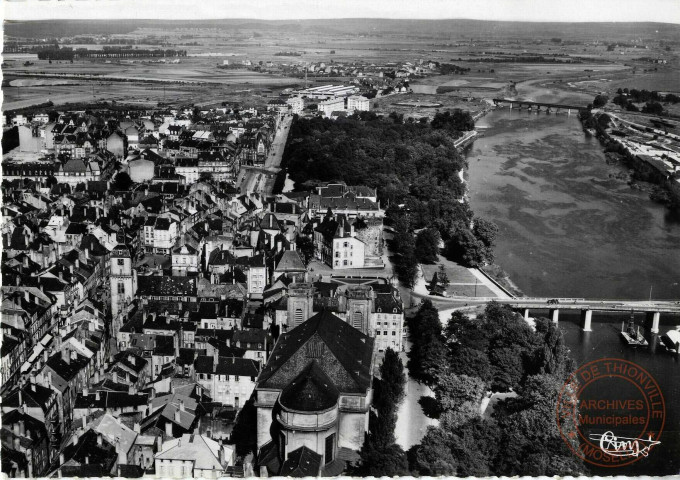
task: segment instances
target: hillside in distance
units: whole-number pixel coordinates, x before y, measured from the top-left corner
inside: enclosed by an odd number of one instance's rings
[[[461,38],[494,38],[561,37],[575,39],[598,38],[604,41],[631,38],[645,38],[680,42],[680,25],[660,23],[617,23],[613,22],[601,23],[510,22],[457,19],[429,20],[374,19],[358,19],[279,20],[237,19],[189,20],[83,20],[19,21],[6,21],[4,26],[6,38],[39,38],[72,37],[78,35],[122,35],[131,33],[140,28],[187,29],[221,29],[246,32],[255,31],[262,33],[267,31],[329,34],[378,35],[384,34],[413,35],[436,38],[452,39]]]

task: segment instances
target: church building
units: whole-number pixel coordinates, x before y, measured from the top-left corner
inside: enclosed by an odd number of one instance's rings
[[[316,313],[325,310],[329,311],[363,333],[375,339],[376,351],[382,352],[389,348],[398,351],[402,351],[404,326],[404,306],[398,290],[391,284],[370,283],[344,284],[300,283],[295,282],[288,285],[287,294],[276,303],[273,315],[276,325],[280,326],[282,331],[289,331],[300,325]]]
[[[281,334],[267,364],[260,374],[255,389],[255,406],[257,410],[257,439],[259,466],[266,468],[269,476],[292,470],[302,456],[314,465],[312,471],[328,476],[341,474],[345,467],[345,460],[354,458],[363,445],[364,435],[368,431],[369,411],[372,400],[372,375],[375,357],[374,340],[327,310],[313,316],[289,332]]]

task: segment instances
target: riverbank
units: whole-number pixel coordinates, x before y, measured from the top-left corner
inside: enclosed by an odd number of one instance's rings
[[[491,288],[495,287],[500,289],[504,294],[515,297],[525,296],[519,287],[512,281],[507,273],[498,264],[489,264],[476,269],[481,277],[485,277],[486,283],[494,283],[498,285],[487,285]],[[476,134],[467,138],[463,144],[457,146],[462,154],[463,152],[471,147],[477,139],[484,135],[477,130],[474,130]],[[465,193],[460,202],[469,203],[469,184],[466,179],[462,169],[459,173],[459,177],[465,186]],[[495,109],[494,105],[475,114],[473,118],[476,122]],[[505,295],[499,295],[500,298]]]
[[[680,178],[676,175],[680,166],[680,157],[669,146],[679,147],[673,135],[668,135],[666,139],[659,138],[664,136],[663,132],[619,118],[611,112],[600,111],[593,114],[589,112],[582,112],[578,117],[586,134],[594,134],[603,147],[609,161],[614,160],[613,155],[626,166],[633,170],[632,180],[647,183],[660,188],[648,190],[649,198],[663,204],[671,210],[680,211]],[[634,188],[634,182],[630,181],[629,184]]]
[[[522,290],[516,285],[505,271],[498,265],[494,263],[481,267],[480,270],[493,281],[497,283],[501,288],[514,297],[522,297],[526,296]]]

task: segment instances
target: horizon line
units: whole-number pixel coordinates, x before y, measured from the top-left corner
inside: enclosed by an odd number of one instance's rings
[[[568,20],[494,20],[464,17],[434,18],[373,17],[353,17],[348,17],[289,18],[275,19],[252,17],[197,18],[187,19],[132,18],[128,17],[106,18],[67,18],[23,19],[3,19],[3,23],[55,22],[60,21],[93,21],[97,22],[126,21],[184,22],[219,21],[252,21],[275,22],[305,22],[336,20],[386,20],[420,22],[443,21],[470,21],[492,23],[500,23],[571,24],[643,24],[680,25],[680,23],[645,20],[640,21],[632,20],[582,20],[578,21]]]

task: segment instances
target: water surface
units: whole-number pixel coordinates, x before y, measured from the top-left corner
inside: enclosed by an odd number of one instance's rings
[[[488,127],[467,153],[469,168],[470,201],[474,213],[498,223],[500,230],[496,251],[496,260],[527,295],[564,297],[646,299],[650,296],[657,299],[680,299],[680,221],[673,218],[665,208],[649,200],[648,194],[631,188],[624,179],[616,178],[627,173],[626,167],[606,164],[602,147],[596,139],[585,136],[575,115],[552,115],[505,109],[495,111],[478,121],[478,125]]]
[[[602,147],[596,139],[585,136],[576,116],[539,114],[505,109],[492,112],[478,122],[478,126],[488,127],[467,153],[471,208],[475,214],[496,222],[500,227],[495,259],[528,296],[639,299],[658,299],[680,299],[680,223],[663,207],[650,201],[647,194],[631,188],[625,178],[626,167],[606,164]],[[638,363],[656,379],[666,400],[667,415],[666,424],[658,450],[633,466],[615,470],[593,469],[593,473],[603,475],[680,473],[680,463],[672,464],[673,459],[680,459],[680,360],[666,353],[657,336],[646,332],[651,348],[633,350],[620,341],[619,331],[626,316],[593,313],[592,333],[581,331],[578,314],[560,313],[560,325],[565,335],[565,341],[578,365],[600,358],[622,358]],[[680,323],[680,316],[661,316],[661,333]],[[643,315],[636,315],[637,324],[644,325]],[[532,315],[546,316],[547,312],[532,311]],[[606,398],[610,391],[594,392]]]

